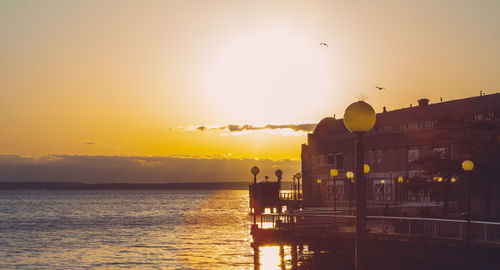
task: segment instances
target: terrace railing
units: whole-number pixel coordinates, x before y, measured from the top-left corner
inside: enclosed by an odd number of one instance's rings
[[[463,220],[422,218],[402,217],[377,216],[367,216],[367,230],[369,234],[381,234],[414,238],[458,240],[467,240],[467,222]],[[283,214],[270,214],[260,215],[259,228],[270,228],[278,230],[310,231],[311,232],[317,231],[339,233],[355,233],[355,216],[337,215],[307,213]],[[500,223],[493,222],[471,221],[471,230],[470,241],[500,244]]]

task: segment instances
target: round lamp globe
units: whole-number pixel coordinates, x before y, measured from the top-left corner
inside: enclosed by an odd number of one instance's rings
[[[344,115],[343,121],[346,128],[352,133],[365,133],[369,131],[374,127],[376,120],[376,115],[374,109],[367,103],[363,101],[359,101],[354,103],[353,103],[346,108]]]

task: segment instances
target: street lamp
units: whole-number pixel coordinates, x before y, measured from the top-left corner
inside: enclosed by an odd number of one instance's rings
[[[370,172],[370,166],[368,164],[364,164],[363,171],[366,175],[367,174]]]
[[[316,182],[317,182],[318,186],[317,184],[318,196],[318,202],[320,202],[320,204],[322,200],[321,195],[322,194],[321,189],[322,179],[320,179],[318,178]]]
[[[348,180],[349,197],[349,212],[351,211],[352,203],[352,199],[351,182],[352,182],[354,177],[354,173],[351,171],[347,171],[346,174],[346,176]]]
[[[363,167],[363,172],[366,176],[365,175],[366,182],[368,178],[367,176],[370,171],[370,166],[368,164],[364,164]],[[366,183],[365,185],[367,185]]]
[[[255,200],[256,192],[256,177],[260,171],[258,167],[256,166],[255,166],[251,168],[251,172],[254,176],[254,183],[252,189],[253,192],[252,193],[253,196],[252,196]],[[256,223],[256,211],[255,206],[254,204],[253,211],[253,220],[254,226]]]
[[[399,188],[399,203],[401,206],[402,198],[402,193],[403,177],[401,176],[399,176],[397,180]]]
[[[299,172],[295,174],[295,176],[297,179],[297,190],[298,196],[297,196],[299,200],[299,202],[301,197],[300,186],[300,181],[302,177],[302,174]]]
[[[260,171],[258,167],[256,166],[255,166],[251,168],[251,172],[254,176],[254,184],[256,184],[256,177],[259,173]]]
[[[382,201],[385,201],[385,179],[383,179],[380,181],[381,185]]]
[[[338,170],[334,169],[331,169],[330,171],[330,175],[333,179],[333,213],[335,216],[336,210],[336,192],[337,194],[336,185],[336,180],[335,178],[338,174]]]
[[[467,200],[467,239],[466,237],[468,247],[470,244],[471,237],[470,232],[471,215],[470,202],[470,188],[471,190],[470,181],[470,177],[469,175],[471,171],[472,171],[474,167],[474,163],[470,160],[466,160],[462,162],[462,167],[465,172],[465,176],[467,184],[466,196]]]
[[[376,123],[376,115],[374,110],[370,105],[363,101],[358,101],[348,106],[344,114],[343,122],[347,129],[352,133],[356,135],[355,144],[355,156],[356,188],[357,193],[356,200],[356,232],[355,255],[355,268],[358,270],[362,270],[366,269],[366,253],[365,255],[366,246],[366,184],[363,167],[364,167],[363,146],[363,134],[370,131]]]
[[[283,172],[279,169],[275,171],[275,175],[277,176],[279,189],[281,189],[281,181],[283,173]]]

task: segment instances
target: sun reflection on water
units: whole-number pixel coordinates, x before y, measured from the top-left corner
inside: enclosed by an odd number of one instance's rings
[[[261,246],[254,249],[254,258],[255,270],[265,270],[282,269],[280,270],[289,269],[298,269],[300,264],[298,260],[300,256],[301,258],[308,253],[307,247],[302,247],[298,250],[297,247],[293,248],[289,245],[274,245],[272,246]]]
[[[259,247],[259,251],[260,267],[261,270],[265,270],[280,269],[281,264],[281,260],[279,252],[281,247],[277,246],[262,246],[264,247]]]

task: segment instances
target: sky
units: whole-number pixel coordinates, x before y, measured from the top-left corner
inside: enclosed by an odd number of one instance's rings
[[[300,150],[314,124],[328,116],[342,117],[344,110],[351,103],[363,98],[380,113],[385,105],[390,110],[409,106],[424,96],[435,102],[479,95],[479,91],[496,94],[500,89],[500,1],[491,0],[473,1],[450,0],[416,1],[247,1],[239,0],[91,1],[5,1],[0,3],[0,168],[8,168],[14,162],[45,164],[47,160],[66,160],[79,163],[79,158],[98,159],[106,157],[145,164],[142,159],[161,158],[167,161],[160,166],[173,167],[177,158],[184,162],[201,160],[208,164],[214,161],[254,164],[263,160],[286,163],[285,178],[300,170]],[[213,175],[210,181],[245,178],[248,171],[221,176]],[[193,180],[204,181],[209,171],[198,166],[199,176],[192,176]],[[176,177],[165,174],[165,181],[187,178],[180,173]],[[34,174],[21,179],[39,179]],[[384,90],[376,90],[374,86],[383,86]],[[184,172],[193,165],[186,165]]]

